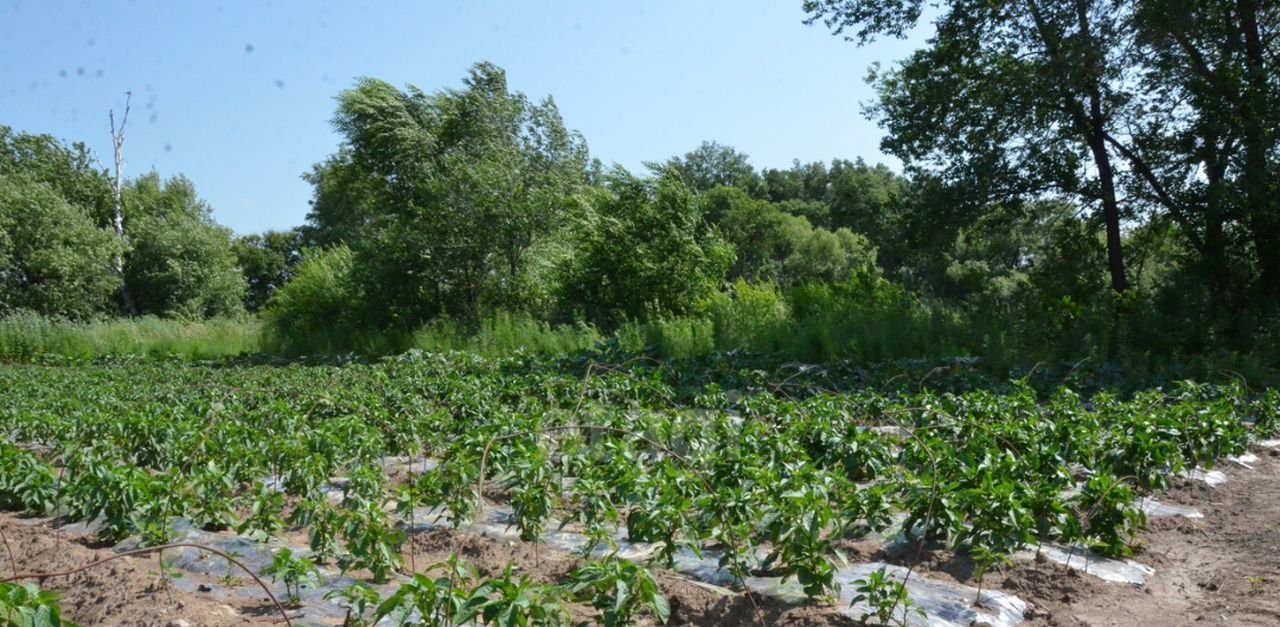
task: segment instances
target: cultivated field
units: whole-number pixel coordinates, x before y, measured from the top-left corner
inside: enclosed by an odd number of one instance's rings
[[[677,365],[603,355],[563,360],[414,354],[372,363],[194,364],[151,360],[17,366],[0,369],[0,500],[5,548],[0,568],[28,587],[6,583],[0,609],[56,620],[115,625],[348,624],[794,624],[901,623],[938,625],[1272,623],[1279,619],[1280,503],[1279,394],[1229,385],[1176,384],[1144,390],[1100,392],[1101,378],[1085,369],[998,382],[959,362],[943,365],[900,364],[869,369],[769,364],[728,356]]]

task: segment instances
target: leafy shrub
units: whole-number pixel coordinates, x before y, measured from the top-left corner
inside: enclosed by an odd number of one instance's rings
[[[213,221],[210,207],[197,197],[193,184],[181,176],[162,182],[158,174],[152,172],[131,182],[124,191],[125,227],[131,246],[124,259],[124,279],[139,313],[187,320],[234,316],[244,312],[243,304],[247,286],[231,247],[231,231]]]
[[[766,283],[752,285],[740,279],[730,286],[729,290],[708,299],[702,307],[710,318],[714,331],[715,346],[721,350],[741,348],[759,352],[771,352],[779,348],[791,322],[787,305],[776,285]]]
[[[633,617],[639,610],[647,608],[658,622],[665,624],[670,617],[670,604],[661,593],[656,580],[649,570],[629,560],[612,556],[604,560],[591,562],[567,574],[569,592],[577,598],[587,601],[601,613],[600,619],[606,627],[621,627],[635,623]]]
[[[353,258],[350,249],[341,246],[329,249],[307,251],[289,283],[274,291],[265,311],[267,347],[287,353],[320,353],[341,350],[350,346],[353,340],[344,338],[343,334],[352,332],[360,297],[351,277]]]
[[[887,574],[886,568],[883,567],[853,582],[856,593],[852,599],[851,604],[866,603],[871,610],[863,613],[860,620],[864,621],[874,616],[881,625],[907,625],[909,617],[914,614],[923,619],[925,615],[924,610],[913,605],[905,585]]]
[[[315,565],[308,559],[294,555],[291,549],[283,547],[273,555],[272,564],[263,570],[261,574],[269,576],[273,582],[282,581],[285,585],[288,604],[297,607],[301,602],[301,587],[308,584],[319,585],[319,572]]]
[[[51,592],[41,590],[34,584],[0,583],[0,626],[7,627],[79,627],[76,623],[61,619],[61,611],[58,601],[61,595]]]
[[[122,282],[111,269],[113,258],[124,251],[122,243],[109,231],[97,227],[92,217],[83,208],[71,205],[50,185],[19,175],[7,175],[0,175],[0,317],[24,310],[48,316],[84,319],[105,311]]]

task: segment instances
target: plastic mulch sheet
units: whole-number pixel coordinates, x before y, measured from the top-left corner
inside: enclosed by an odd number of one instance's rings
[[[913,606],[923,610],[924,616],[913,614],[907,618],[911,625],[963,626],[985,624],[995,627],[1010,627],[1021,622],[1026,605],[1020,598],[992,590],[983,590],[980,599],[976,588],[912,574],[905,583]],[[717,588],[734,584],[734,577],[720,565],[722,552],[704,549],[700,554],[682,547],[673,556],[672,569],[692,580]],[[842,588],[837,605],[841,611],[857,619],[869,608],[851,605],[856,586],[854,582],[883,567],[888,574],[901,580],[908,570],[902,567],[876,562],[852,565],[838,570],[836,577]],[[510,508],[490,505],[471,523],[460,528],[465,531],[504,541],[518,540]],[[779,577],[747,577],[742,583],[754,593],[792,602],[804,600],[804,594],[794,578],[784,583]],[[553,522],[539,540],[551,549],[580,554],[589,541],[585,535],[571,531],[558,530]],[[612,535],[619,556],[634,560],[649,559],[658,552],[658,544],[626,541],[626,528],[621,528]],[[414,528],[434,528],[451,526],[446,515],[435,509],[415,510]],[[599,556],[612,552],[612,548],[602,545],[593,549],[593,555]],[[748,567],[757,567],[765,554],[761,551],[755,555]]]
[[[180,589],[211,595],[219,599],[255,600],[262,603],[264,613],[275,611],[260,587],[241,570],[222,557],[193,547],[183,547],[164,551],[163,555],[167,571],[189,576],[171,578],[172,583]],[[261,573],[271,564],[275,553],[286,546],[298,556],[305,557],[311,553],[306,547],[290,546],[275,537],[262,543],[227,532],[208,532],[195,528],[189,521],[178,519],[173,524],[174,542],[199,544],[227,553],[255,573],[283,605],[286,601],[286,592],[283,583],[275,583]],[[330,568],[320,567],[319,585],[303,585],[300,591],[300,605],[287,610],[295,625],[340,625],[346,614],[346,608],[337,600],[325,599],[326,594],[344,589],[357,581]],[[137,548],[137,539],[130,538],[112,548],[119,553]],[[371,586],[385,597],[394,592],[397,586],[393,584]]]
[[[1139,500],[1139,506],[1146,515],[1150,517],[1172,517],[1176,516],[1194,519],[1199,519],[1204,518],[1204,514],[1194,507],[1165,503],[1153,498],[1144,498]]]
[[[992,627],[1003,627],[1016,625],[1022,621],[1028,605],[1018,597],[993,590],[975,588],[958,584],[925,578],[912,573],[905,583],[912,606],[923,611],[923,615],[907,613],[907,624],[943,627],[968,627],[972,625],[988,625]],[[858,619],[872,609],[864,604],[851,604],[856,592],[856,582],[883,567],[888,575],[900,581],[909,573],[905,567],[875,562],[841,569],[837,576],[841,585],[840,604],[846,614]]]
[[[1078,545],[1073,546],[1051,543],[1046,543],[1040,549],[1040,554],[1050,560],[1064,565],[1069,568],[1090,574],[1109,582],[1143,585],[1147,577],[1155,574],[1155,569],[1129,559],[1119,560],[1099,556]],[[1014,555],[1015,559],[1034,561],[1037,553],[1033,550],[1025,550]]]
[[[1211,487],[1217,487],[1227,481],[1227,477],[1223,472],[1216,470],[1208,470],[1201,468],[1180,471],[1177,475],[1190,480],[1202,482]]]

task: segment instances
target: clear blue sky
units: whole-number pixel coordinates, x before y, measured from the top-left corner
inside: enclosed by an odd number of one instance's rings
[[[863,80],[870,63],[901,60],[922,36],[859,48],[818,27],[804,27],[800,0],[728,0],[497,2],[230,2],[10,0],[0,5],[0,124],[87,143],[109,161],[108,109],[122,109],[125,90],[132,90],[134,107],[126,139],[127,175],[155,169],[163,175],[186,174],[213,208],[215,218],[240,233],[293,227],[304,221],[311,189],[299,176],[335,149],[338,140],[330,125],[335,95],[364,75],[403,85],[409,82],[429,91],[458,85],[473,62],[488,60],[506,68],[511,87],[536,98],[549,94],[556,99],[568,126],[583,132],[594,156],[632,168],[690,150],[706,138],[730,144],[750,155],[757,168],[838,157],[880,161],[880,129],[861,115],[860,104],[873,96]]]

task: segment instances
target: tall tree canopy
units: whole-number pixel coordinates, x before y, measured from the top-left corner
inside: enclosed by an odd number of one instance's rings
[[[209,206],[199,198],[192,183],[184,177],[174,177],[165,182],[153,171],[130,182],[122,192],[126,228],[131,246],[125,257],[125,279],[130,285],[140,313],[188,319],[232,315],[242,312],[246,285],[231,247],[231,231],[213,221]]]
[[[0,175],[0,316],[21,310],[76,319],[89,318],[109,308],[111,299],[120,286],[120,279],[110,268],[111,259],[124,247],[114,234],[97,226],[83,208],[73,204],[57,189],[48,183],[20,174]]]
[[[1116,167],[1105,137],[1124,101],[1111,87],[1122,75],[1109,53],[1116,47],[1120,16],[1105,10],[1106,0],[1028,0],[1024,3],[960,0],[944,3],[929,45],[911,55],[901,66],[878,77],[881,101],[875,110],[888,131],[882,146],[905,161],[932,165],[952,186],[963,189],[978,203],[1015,200],[1055,190],[1099,206],[1107,240],[1112,289],[1123,291],[1128,286],[1121,244],[1121,210],[1117,193]],[[813,20],[821,19],[838,34],[853,30],[851,37],[861,43],[883,34],[901,36],[915,26],[921,15],[923,0],[887,3],[870,0],[807,0],[804,5]]]
[[[83,143],[67,145],[50,136],[17,132],[0,124],[0,274],[0,313],[22,307],[42,314],[81,318],[115,311],[114,299],[123,283],[111,270],[111,258],[124,250],[125,244],[104,228],[109,224],[112,201],[110,182]]]
[[[1211,0],[1172,3],[1147,0],[1131,3],[1134,46],[1130,58],[1135,68],[1136,96],[1126,128],[1128,142],[1116,142],[1117,149],[1131,162],[1135,177],[1133,192],[1175,224],[1202,261],[1201,277],[1219,296],[1247,278],[1234,269],[1256,262],[1258,285],[1269,303],[1280,302],[1280,66],[1280,5],[1248,0]]]
[[[1221,282],[1230,257],[1255,260],[1252,279],[1271,303],[1280,297],[1280,213],[1276,191],[1280,113],[1280,39],[1275,36],[1280,6],[1255,0],[1210,0],[1190,2],[1143,0],[1032,0],[997,2],[955,0],[939,3],[935,37],[898,66],[875,77],[881,97],[874,111],[888,130],[883,148],[936,174],[975,215],[988,203],[1059,193],[1096,207],[1106,239],[1112,289],[1128,287],[1122,242],[1123,224],[1145,218],[1170,220]],[[819,21],[860,44],[882,35],[901,37],[917,24],[925,5],[923,1],[805,0],[810,22]]]
[[[290,279],[292,270],[301,258],[300,242],[301,236],[297,230],[283,231],[268,231],[262,234],[251,234],[235,238],[232,246],[237,262],[244,274],[248,289],[244,306],[250,311],[257,311],[267,304],[272,294]]]
[[[317,190],[307,232],[316,244],[346,242],[353,250],[353,271],[371,300],[379,303],[378,322],[385,325],[413,325],[440,314],[476,317],[483,303],[512,307],[522,301],[528,250],[542,237],[553,231],[587,178],[587,149],[580,135],[566,129],[551,98],[534,103],[521,93],[509,91],[503,70],[487,62],[474,66],[461,89],[426,93],[412,85],[403,91],[379,80],[366,78],[341,94],[334,124],[345,140],[338,153],[315,168],[309,177]]]
[[[0,125],[0,177],[22,175],[50,186],[68,203],[77,208],[100,226],[109,226],[112,206],[112,190],[105,171],[83,143],[65,144],[51,136],[16,132],[8,126]]]
[[[876,251],[867,238],[844,227],[832,231],[821,227],[814,227],[806,217],[788,213],[782,205],[749,197],[745,191],[731,187],[719,187],[701,195],[699,199],[705,219],[716,228],[734,248],[735,260],[728,272],[728,280],[769,281],[785,287],[809,281],[841,281],[854,274],[875,271]]]
[[[668,168],[677,173],[688,188],[696,192],[704,192],[717,187],[725,186],[738,187],[754,194],[760,187],[760,177],[751,164],[748,156],[732,147],[712,141],[703,141],[699,147],[682,156],[674,156],[661,163],[646,163],[647,167],[656,173]]]

